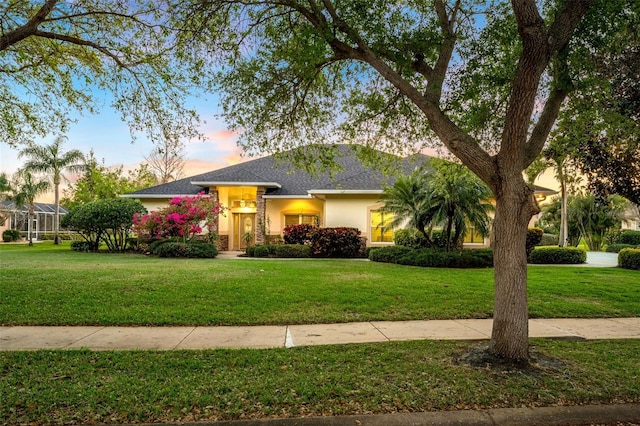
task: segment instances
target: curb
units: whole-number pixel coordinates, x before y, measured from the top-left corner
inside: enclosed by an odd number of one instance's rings
[[[510,408],[479,410],[468,410],[410,413],[398,413],[374,415],[359,415],[295,418],[262,419],[188,423],[167,423],[163,425],[198,426],[340,426],[344,425],[369,426],[440,426],[458,425],[473,426],[567,426],[590,425],[640,425],[640,403],[630,403],[626,404],[570,406],[524,408]],[[149,424],[136,426],[153,426]]]

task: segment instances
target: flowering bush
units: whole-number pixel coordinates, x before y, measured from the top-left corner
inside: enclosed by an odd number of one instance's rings
[[[284,228],[284,240],[285,244],[306,244],[309,240],[309,236],[312,231],[316,229],[316,227],[310,224],[300,224],[296,225],[289,225]]]
[[[215,202],[203,193],[193,196],[175,197],[170,200],[169,206],[145,215],[135,214],[133,220],[133,230],[142,238],[164,238],[177,237],[186,242],[207,228],[211,242],[215,239],[214,227],[218,222],[219,215],[224,214],[225,208],[220,204]]]

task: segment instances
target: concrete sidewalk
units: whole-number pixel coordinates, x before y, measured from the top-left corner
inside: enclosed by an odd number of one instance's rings
[[[229,326],[149,327],[57,326],[0,326],[0,351],[10,351],[49,349],[87,349],[99,351],[110,350],[155,350],[237,348],[267,348],[415,340],[486,340],[491,336],[492,319],[462,319],[457,320],[405,321],[395,322],[379,321],[355,323],[233,327]],[[608,318],[604,319],[531,319],[529,323],[529,337],[587,339],[640,339],[640,318]]]

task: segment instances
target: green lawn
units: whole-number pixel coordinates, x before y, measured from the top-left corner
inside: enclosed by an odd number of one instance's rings
[[[640,340],[575,342],[544,340],[533,340],[535,354],[553,357],[557,362],[541,365],[531,370],[510,370],[472,367],[456,363],[456,359],[473,344],[461,342],[425,341],[262,350],[135,352],[43,351],[35,352],[0,353],[0,392],[2,399],[0,418],[6,424],[46,424],[140,422],[213,420],[246,418],[378,413],[557,405],[572,405],[640,401]]]
[[[57,247],[48,242],[29,247],[24,245],[0,245],[1,281],[0,325],[200,325],[289,324],[381,320],[488,318],[492,313],[493,304],[492,269],[469,270],[409,267],[356,260],[163,259],[127,254],[92,254],[71,252],[67,244]],[[537,267],[529,268],[530,317],[623,317],[640,316],[640,274],[636,271],[609,268]]]
[[[423,341],[253,350],[77,352],[73,351],[0,352],[0,418],[4,424],[70,424],[215,420],[226,419],[404,412],[477,408],[640,402],[640,340],[576,341],[532,339],[532,353],[540,362],[530,369],[497,369],[467,366],[456,361],[478,343],[442,341]],[[284,324],[341,321],[439,318],[490,317],[492,310],[492,270],[427,269],[349,260],[195,260],[151,258],[137,255],[85,254],[44,243],[30,248],[23,245],[0,245],[0,323],[4,325],[33,324]],[[581,317],[640,316],[640,273],[610,268],[531,267],[529,284],[531,317]]]

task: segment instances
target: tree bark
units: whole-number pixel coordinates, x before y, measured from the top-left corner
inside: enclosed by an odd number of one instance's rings
[[[490,351],[496,356],[518,362],[526,362],[529,356],[528,331],[527,276],[526,239],[529,220],[539,210],[533,196],[533,192],[526,184],[522,177],[513,176],[504,180],[496,199],[496,209],[494,223],[494,277],[495,285],[493,326]]]
[[[560,247],[568,247],[568,198],[566,188],[566,183],[563,177],[560,182],[561,184],[561,224],[559,244]]]

